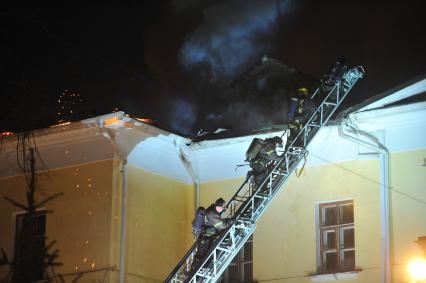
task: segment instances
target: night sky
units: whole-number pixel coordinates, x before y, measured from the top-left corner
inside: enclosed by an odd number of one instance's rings
[[[420,1],[355,1],[215,0],[172,0],[130,4],[61,4],[49,5],[36,2],[30,6],[2,6],[0,14],[2,113],[0,131],[21,131],[48,126],[60,120],[77,120],[121,110],[135,117],[151,118],[171,130],[190,135],[196,133],[199,128],[209,129],[207,117],[215,122],[213,126],[227,126],[224,120],[233,118],[228,112],[234,111],[238,102],[229,86],[230,82],[248,67],[266,54],[303,73],[319,79],[336,59],[342,56],[348,58],[350,66],[363,65],[367,74],[342,106],[347,107],[413,78],[426,73],[425,15]],[[62,114],[59,101],[66,103],[67,115]],[[238,104],[249,108],[248,104]]]

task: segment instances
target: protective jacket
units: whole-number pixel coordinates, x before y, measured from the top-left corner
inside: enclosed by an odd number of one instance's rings
[[[274,139],[266,139],[264,144],[262,148],[261,149],[260,154],[264,156],[267,161],[278,161],[282,158],[277,154],[276,149],[276,143],[275,145]]]
[[[215,204],[211,204],[207,209],[204,223],[205,227],[205,236],[209,237],[214,235],[223,230],[226,229],[227,225],[227,219],[223,219],[220,214],[216,211],[216,206]]]
[[[277,153],[275,149],[276,145],[274,138],[265,140],[259,153],[255,158],[250,161],[250,167],[253,169],[249,171],[246,178],[249,179],[252,175],[254,178],[254,182],[258,187],[263,181],[268,174],[267,166],[270,161],[279,161],[281,158]]]
[[[309,118],[313,115],[317,108],[315,103],[312,99],[308,98],[302,98],[297,101],[295,101],[291,100],[291,101],[288,114],[288,119],[289,123],[305,124]]]
[[[347,66],[344,62],[336,61],[329,71],[328,78],[331,82],[335,82],[340,81],[343,77],[348,68]]]

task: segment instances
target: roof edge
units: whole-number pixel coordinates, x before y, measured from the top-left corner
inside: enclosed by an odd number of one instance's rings
[[[413,78],[390,89],[375,95],[352,107],[350,107],[344,111],[345,114],[349,114],[354,112],[358,112],[372,110],[386,106],[386,105],[394,103],[409,97],[414,96],[423,92],[426,91],[426,72],[420,75]],[[397,95],[392,98],[393,95],[406,89],[410,87],[423,82],[424,80],[425,87],[423,91],[407,93],[406,95]],[[388,97],[390,99],[384,99]]]

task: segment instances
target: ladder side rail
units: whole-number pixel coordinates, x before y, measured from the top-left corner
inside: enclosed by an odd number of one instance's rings
[[[276,194],[277,194],[279,190],[289,179],[290,178],[285,178],[283,177],[278,180],[274,187],[271,191],[269,196],[265,202],[265,206],[258,206],[256,212],[254,221],[257,221],[264,212],[269,204],[273,199]],[[298,165],[302,159],[303,156],[299,156],[295,161],[291,167],[290,172],[293,172]]]
[[[323,117],[323,108],[329,103],[328,99],[331,100],[332,92],[337,91],[336,96],[337,100],[335,104],[326,115],[325,119],[320,120],[320,124],[321,126],[327,123],[329,119],[356,83],[363,76],[364,72],[363,67],[359,66],[360,67],[352,68],[344,74],[342,81],[335,83],[335,84],[325,97],[315,112],[305,124],[296,137],[292,142],[289,147],[291,147],[302,135],[302,138],[312,121],[316,119],[318,111],[320,113],[322,119]],[[341,85],[346,83],[350,84],[344,91],[341,97],[339,97]],[[319,88],[313,93],[316,94],[319,92]],[[308,144],[302,139],[304,146]],[[319,130],[319,128],[316,129]]]
[[[298,135],[294,138],[288,148],[292,147],[295,142],[302,136],[303,136],[309,124],[314,120],[318,112],[320,115],[320,126],[324,125],[328,120],[327,117],[324,119],[324,108],[327,102],[327,100],[332,94],[335,90],[337,91],[339,86],[339,82],[337,82],[333,87],[327,94],[320,105],[318,107],[315,112],[311,116],[300,131],[299,131]],[[320,88],[317,88],[317,89],[314,94],[318,93]],[[327,112],[325,116],[329,116]],[[306,146],[305,142],[302,143]],[[339,105],[335,105],[336,107]]]
[[[239,233],[243,236],[236,237],[235,229],[238,229],[237,225],[237,221],[231,224],[216,241],[212,247],[207,251],[206,255],[203,260],[199,267],[193,273],[191,279],[187,278],[186,282],[200,282],[196,281],[196,277],[201,277],[209,279],[220,276],[222,272],[226,269],[227,265],[232,261],[233,257],[232,255],[238,252],[255,229],[256,226],[253,224],[247,229],[239,229],[244,233]],[[234,253],[230,252],[218,253],[222,250],[221,245],[227,245],[229,244],[224,242],[229,238],[232,242],[233,237],[235,239],[231,246]],[[213,271],[208,272],[203,275],[203,270],[209,270],[209,265],[213,265]],[[211,263],[212,258],[213,256],[213,260]]]
[[[185,279],[179,280],[179,276],[180,274],[183,279],[184,277],[185,271],[189,271],[189,268],[192,263],[193,262],[186,262],[189,257],[194,256],[196,245],[198,243],[194,243],[194,244],[184,257],[183,257],[179,263],[166,279],[164,282],[184,282],[183,280]],[[205,262],[209,260],[211,256],[205,258],[203,262],[200,266],[200,269],[204,264],[205,266]],[[194,277],[196,274],[195,272]],[[214,249],[211,250],[214,251]]]
[[[324,100],[314,113],[310,118],[306,124],[302,129],[299,134],[293,142],[292,145],[296,140],[296,139],[300,138],[300,135],[306,130],[308,123],[310,123],[315,117],[320,108],[324,106],[324,103],[331,94],[336,88],[337,86],[337,82],[334,87],[330,90]],[[270,176],[272,171],[274,171],[274,169],[278,168],[284,158],[281,159],[281,160],[276,163],[274,167],[270,172],[265,178],[259,186],[260,188],[266,185],[267,181]],[[240,193],[244,186],[244,184],[248,181],[246,180],[243,184],[229,201],[226,206],[227,207],[235,203],[236,201],[236,196]],[[240,209],[235,209],[235,214],[239,214],[238,211],[239,213],[242,209],[244,211],[247,207],[247,205],[243,206],[243,208],[241,208],[242,204],[239,205]],[[248,203],[250,202],[252,198],[248,199],[246,199],[247,204]],[[319,92],[319,88],[316,89],[315,94]],[[252,178],[250,176],[249,180]],[[257,194],[256,192],[253,194]]]
[[[250,184],[246,181],[245,182],[248,186],[247,190],[245,192],[242,196],[236,196],[239,197],[243,198],[246,200],[244,202],[234,199],[235,195],[234,196],[228,203],[226,207],[227,207],[231,206],[232,208],[231,213],[230,211],[229,217],[234,217],[234,215],[237,215],[241,213],[242,211],[242,205],[250,201],[251,197],[253,194],[252,188],[250,188]],[[240,193],[243,188],[244,187],[240,187]]]
[[[178,279],[173,277],[175,277],[179,274],[183,272],[182,269],[184,269],[188,264],[188,258],[189,258],[194,255],[197,247],[197,241],[195,241],[184,256],[183,256],[179,262],[173,270],[167,277],[164,281],[165,282],[181,282],[179,281],[175,281]]]
[[[322,102],[308,120],[303,127],[298,133],[297,135],[292,141],[288,148],[291,148],[304,134],[308,125],[314,120],[317,115],[318,112],[320,116],[320,125],[324,125],[325,123],[323,119],[324,119],[324,110],[323,109],[327,100],[331,95],[334,90],[337,89],[338,83],[336,83],[332,89],[328,92],[326,96]],[[306,146],[306,144],[304,140],[302,145]],[[315,92],[316,94],[319,88],[318,88],[316,92]],[[328,116],[326,113],[325,115]]]
[[[316,111],[310,118],[301,131],[301,132],[307,128],[310,123],[314,120],[318,112],[322,111],[323,107],[324,107],[324,103],[331,94],[336,88],[337,83],[329,92],[325,99],[317,109]],[[235,195],[234,193],[233,199],[232,197],[229,203],[228,201],[227,207],[230,205],[235,197],[242,188],[244,184],[243,182],[243,184],[239,189]],[[312,97],[319,91],[319,88],[317,88],[317,89]],[[264,181],[260,186],[261,188],[264,184]],[[277,166],[276,165],[274,169],[276,169]],[[323,113],[321,112],[320,114],[322,115]],[[321,125],[324,124],[323,122]],[[294,142],[297,138],[293,141]],[[244,181],[247,182],[247,180]],[[266,176],[265,179],[267,178]]]
[[[265,209],[272,199],[273,198],[269,198],[264,206],[260,207],[260,210],[251,211],[254,212],[254,216],[251,220],[253,228],[251,229],[250,233],[245,233],[244,239],[239,241],[237,245],[235,245],[235,251],[238,252],[245,242],[255,229],[255,222],[266,209]],[[209,274],[209,278],[211,276],[213,281],[214,278],[218,279],[227,266],[232,260],[236,253],[232,255],[234,256],[229,256],[225,259],[227,264],[223,264],[221,268],[214,274]],[[206,263],[218,248],[218,247],[224,240],[232,230],[229,231],[221,237],[221,241],[216,244],[214,248],[209,254],[206,258],[202,266],[198,269],[202,269]],[[277,188],[281,187],[283,182],[287,181],[289,178],[283,178],[273,187]],[[250,202],[253,202],[253,197],[260,191],[257,191],[245,204],[243,208],[248,208]],[[296,168],[297,164],[302,158],[302,156],[300,156],[297,161],[291,167],[291,172]],[[271,195],[274,195],[279,191],[276,189],[271,191]],[[233,224],[234,225],[237,223],[241,214],[238,214],[236,220]],[[198,282],[196,281],[189,281],[192,282]]]
[[[337,90],[337,102],[327,114],[325,118],[321,125],[325,125],[340,104],[349,92],[353,85],[356,83],[357,79],[351,83],[349,88],[345,91],[339,100],[339,94],[340,82],[337,82],[334,86],[329,92],[321,104],[302,129],[299,133],[296,138],[293,142],[294,142],[303,135],[306,131],[310,122],[316,118],[317,112],[321,111],[327,101],[327,99],[331,96],[333,91]],[[257,220],[265,210],[267,206],[272,199],[272,196],[275,195],[278,190],[274,190],[270,189],[271,198],[267,199],[264,206],[260,205],[256,209],[253,207],[254,197],[259,194],[260,190],[259,189],[250,197],[243,203],[241,204],[239,209],[235,213],[237,217],[235,218],[238,219],[244,213],[242,212],[249,210],[252,216],[252,220],[253,222]],[[302,155],[300,155],[290,168],[289,175],[293,172],[302,158]],[[261,188],[266,184],[273,173],[274,170],[271,170],[269,174],[265,178],[259,187]],[[284,178],[274,187],[278,188],[289,178]],[[273,168],[276,169],[280,166],[284,159],[279,160]],[[233,198],[229,201],[228,205],[235,202],[235,198],[237,194],[235,194]],[[226,236],[225,234],[222,238],[222,242]],[[306,142],[306,146],[310,141],[310,140]],[[239,190],[240,191],[243,186],[241,186]],[[210,255],[206,258],[210,258],[211,254]]]
[[[196,275],[199,269],[203,268],[206,263],[210,260],[210,258],[217,249],[221,249],[219,247],[223,242],[229,236],[233,244],[241,242],[235,240],[233,235],[230,231],[234,230],[236,224],[242,224],[237,222],[239,221],[234,221],[223,233],[216,241],[217,241],[215,245],[210,248],[206,255],[208,254],[208,256],[205,256],[203,261],[195,273],[194,276]],[[183,273],[187,266],[188,268],[188,263],[185,264],[187,258],[194,254],[197,243],[195,242],[191,248],[187,253],[181,260],[173,271],[167,278],[164,282],[183,282],[178,280],[178,275]],[[243,245],[238,245],[241,246]]]
[[[362,67],[357,67],[358,68],[353,68],[346,73],[344,77],[349,83],[349,87],[344,91],[343,95],[339,98],[339,94],[340,82],[337,82],[333,88],[329,92],[321,104],[302,129],[301,131],[294,141],[298,138],[300,138],[302,133],[306,134],[308,128],[310,123],[316,118],[317,112],[321,111],[321,114],[326,101],[331,96],[333,91],[336,90],[337,94],[336,93],[338,103],[328,112],[321,126],[326,124],[340,104],[356,83],[358,79],[362,77],[363,73]],[[270,178],[274,171],[278,169],[285,158],[284,158],[279,161],[271,171],[269,175],[265,177],[265,179],[259,187],[261,188],[267,181]],[[313,137],[320,128],[315,127],[313,130],[314,132],[308,140],[304,139],[305,146],[307,146]],[[295,169],[302,158],[301,155],[296,161],[289,171],[291,175],[291,172]],[[283,183],[287,180],[280,180],[279,183]],[[270,200],[271,200],[273,196],[271,193]],[[318,92],[319,88],[318,88],[314,95]],[[348,78],[352,73],[354,75]],[[274,186],[279,188],[282,184],[278,186]],[[359,71],[359,68],[361,68],[362,71]],[[284,155],[288,155],[285,152]]]
[[[248,180],[247,178],[232,197],[230,201],[225,205],[226,209],[229,209],[231,206],[231,214],[235,214],[235,211],[237,211],[240,204],[246,201],[249,196],[250,196],[251,192],[250,183],[249,185]],[[247,187],[244,185],[248,185]]]
[[[336,83],[320,105],[302,129],[287,151],[283,154],[283,158],[277,162],[258,188],[262,188],[268,182],[270,182],[269,191],[269,197],[265,198],[259,203],[257,207],[254,207],[254,199],[259,196],[261,190],[257,189],[252,195],[249,183],[248,189],[244,194],[245,201],[241,202],[237,197],[243,198],[239,194],[245,186],[247,180],[243,183],[228,203],[226,207],[232,206],[231,216],[235,219],[228,229],[226,233],[220,237],[220,239],[213,248],[213,252],[217,252],[217,248],[224,240],[228,236],[241,246],[246,242],[237,240],[242,239],[234,236],[230,231],[235,231],[235,227],[236,223],[246,223],[246,220],[241,217],[245,213],[251,213],[252,217],[250,220],[252,228],[250,235],[243,233],[248,238],[255,229],[255,221],[259,218],[280,188],[288,180],[288,176],[293,172],[303,157],[303,153],[296,154],[296,159],[291,158],[292,145],[296,139],[301,137],[302,132],[304,133],[311,126],[313,133],[308,139],[305,135],[304,144],[308,145],[311,140],[316,133],[330,118],[340,104],[358,80],[363,77],[364,69],[360,66],[352,69],[345,73],[343,83],[348,83],[343,86],[343,94],[339,98],[340,86],[340,82]],[[194,244],[166,280],[167,283],[169,279],[177,278],[179,271],[181,271],[187,258],[193,254],[196,244]],[[272,179],[274,172],[280,172],[279,167],[283,164],[287,173],[281,175],[277,174],[278,179],[273,187]],[[212,255],[212,252],[205,257],[205,260],[195,273],[195,276],[188,282],[197,282],[191,280],[197,277],[198,271],[205,265],[207,261]],[[337,103],[331,103],[326,101],[335,89],[337,92],[336,97]],[[319,111],[320,117],[320,123],[319,127],[313,127],[318,125],[311,123],[315,118]],[[214,278],[219,277],[227,265],[219,269],[219,272],[216,268]],[[330,111],[324,114],[324,107],[333,106]],[[225,261],[231,261],[233,257],[229,256]],[[312,96],[313,98],[319,91],[319,87]],[[294,162],[288,166],[290,161]],[[208,278],[212,278],[210,275]]]
[[[236,198],[243,188],[246,182],[245,181],[227,204],[227,207],[232,204],[238,203],[235,211],[231,217],[235,217],[236,214],[236,219],[240,218],[244,214],[245,210],[252,214],[251,220],[255,220],[259,218],[262,213],[266,207],[268,203],[271,199],[267,200],[263,207],[261,202],[256,211],[253,205],[254,199],[260,191],[259,189],[250,197],[243,203],[236,200]],[[306,132],[308,125],[316,116],[318,111],[323,113],[322,107],[323,108],[327,100],[332,94],[333,91],[338,91],[340,84],[338,81],[334,86],[328,93],[321,104],[307,122],[294,140],[290,146]],[[268,174],[259,186],[261,188],[266,185],[273,171],[278,168],[284,159],[284,158],[279,161],[275,165],[273,170]],[[298,161],[293,163],[289,170],[289,175],[293,172],[302,158],[302,155],[296,160]],[[334,111],[330,111],[325,117],[324,121],[321,121],[321,125],[325,124],[331,116]],[[336,109],[339,105],[338,103],[332,108]],[[315,92],[315,94],[319,92],[319,87]],[[275,195],[276,190],[274,190],[273,195]],[[340,101],[342,101],[344,97],[341,98]],[[209,253],[208,259],[211,255]]]
[[[238,210],[241,212],[236,214],[237,216],[233,223],[227,228],[226,232],[221,235],[216,241],[217,241],[214,246],[210,248],[206,254],[202,263],[197,269],[194,274],[192,278],[189,282],[198,282],[193,278],[195,277],[215,277],[220,276],[222,272],[226,269],[227,264],[222,267],[224,268],[218,269],[217,273],[209,274],[205,276],[199,274],[199,270],[206,268],[206,265],[214,254],[216,253],[220,246],[225,240],[229,236],[232,240],[232,238],[236,238],[234,251],[238,252],[245,242],[255,229],[255,225],[253,221],[249,221],[251,228],[249,233],[243,233],[244,237],[242,238],[235,237],[231,232],[236,230],[236,225],[246,224],[248,222],[244,219],[240,219],[240,218],[244,211],[248,209],[253,211],[253,208],[248,208],[253,202],[254,195],[253,195],[244,203],[245,205]],[[229,256],[224,260],[231,262],[234,256]]]
[[[231,256],[227,256],[222,263],[220,267],[217,271],[215,276],[211,279],[211,282],[216,282],[232,261],[235,256],[244,245],[248,239],[253,233],[257,225],[253,225],[250,230],[247,231],[242,238],[241,237],[239,243],[236,247],[235,245],[235,249],[236,253]]]
[[[231,199],[235,199],[239,194],[240,192],[243,188],[247,182],[247,178],[232,197]],[[227,210],[230,207],[231,203],[232,202],[228,202],[225,207],[226,207]]]
[[[187,252],[181,259],[179,262],[173,270],[165,280],[165,282],[172,282],[173,277],[175,277],[183,267],[186,267],[188,258],[192,256],[194,254],[194,250],[196,250],[197,244],[196,240],[191,247]]]
[[[198,281],[193,281],[197,276],[200,277],[205,277],[201,274],[199,274],[200,269],[206,268],[205,267],[205,265],[210,261],[212,256],[213,256],[213,253],[219,245],[223,242],[226,237],[230,232],[232,225],[226,229],[222,232],[223,234],[218,238],[213,246],[211,246],[207,252],[198,268],[192,272],[192,278],[190,279],[186,278],[185,282],[196,282]]]
[[[254,216],[258,213],[258,208],[264,203],[267,198],[266,202],[270,201],[270,196],[266,196],[260,195],[261,191],[260,189],[257,189],[251,197],[247,199],[245,203],[241,204],[239,209],[233,217],[237,220],[244,220],[246,219],[241,217],[248,215],[246,214],[248,213],[252,215],[252,217],[248,219],[252,222],[258,218]],[[274,169],[278,168],[284,160],[284,158],[275,163],[274,167],[271,170],[268,176],[265,177],[265,178],[259,187],[260,188],[264,187],[269,182],[271,182],[271,177],[273,173]],[[269,195],[272,195],[275,190],[272,185],[269,188]],[[256,207],[254,204],[256,198],[263,199]],[[296,166],[296,164],[293,164],[290,169],[290,172],[292,172]],[[282,178],[285,176],[279,176]]]
[[[188,264],[188,258],[193,257],[196,252],[197,242],[194,242],[194,243],[188,251],[181,259],[177,265],[174,269],[169,275],[166,279],[165,282],[171,282],[171,281],[175,275],[181,274],[186,270],[184,269],[188,269],[188,265],[190,265],[192,261],[191,260]],[[244,198],[248,198],[250,194],[249,190],[248,190],[241,196],[238,195],[244,188],[247,183],[247,181],[245,181],[239,188],[236,194],[234,194],[233,199],[235,199],[239,197]],[[233,215],[238,212],[236,211],[241,211],[241,205],[244,203],[240,201],[236,201],[232,203],[233,205],[231,213]],[[228,202],[226,206],[228,208],[230,207],[231,203],[231,202]]]

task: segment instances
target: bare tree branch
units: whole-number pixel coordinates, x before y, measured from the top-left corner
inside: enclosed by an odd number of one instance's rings
[[[25,206],[13,200],[8,197],[5,196],[4,199],[10,202],[14,205],[25,210],[26,211],[28,211],[28,207]]]
[[[39,208],[40,207],[46,203],[58,197],[63,195],[63,192],[62,192],[55,194],[47,198],[39,203],[35,205],[35,208]]]
[[[45,247],[45,251],[48,251],[57,241],[58,240],[54,240],[52,241]]]

